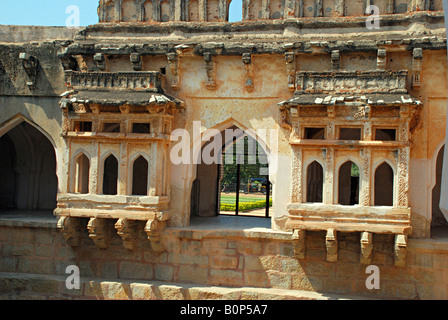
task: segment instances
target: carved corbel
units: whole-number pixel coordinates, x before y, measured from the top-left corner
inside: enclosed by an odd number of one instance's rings
[[[412,88],[417,89],[421,87],[421,81],[422,61],[423,53],[422,48],[414,48],[413,52],[412,69]]]
[[[295,229],[293,232],[292,241],[295,257],[298,259],[305,259],[306,245],[306,230],[302,229]]]
[[[212,54],[208,52],[205,52],[203,56],[206,64],[205,69],[206,67],[206,73],[207,77],[206,84],[207,89],[211,90],[216,88],[216,80],[215,63],[214,63]]]
[[[23,52],[19,54],[19,59],[20,59],[25,70],[28,76],[30,81],[26,83],[30,90],[34,90],[36,85],[36,82],[39,70],[39,63],[37,59],[29,54],[24,52]]]
[[[141,71],[142,69],[142,62],[141,55],[138,53],[132,53],[130,56],[130,61],[132,64],[134,72],[135,71]]]
[[[109,233],[108,222],[106,219],[92,218],[91,218],[88,223],[87,228],[89,232],[89,237],[93,240],[95,244],[98,248],[103,249],[107,248],[109,245],[110,236]]]
[[[254,88],[252,70],[252,54],[250,53],[244,53],[242,59],[244,66],[245,64],[246,72],[246,76],[245,87],[249,92],[253,91]]]
[[[285,58],[287,70],[288,82],[288,89],[291,91],[295,91],[295,81],[296,63],[295,56],[294,52],[286,52],[285,54]]]
[[[327,230],[326,239],[326,247],[327,253],[326,260],[330,262],[334,262],[337,261],[338,257],[338,248],[337,233],[338,232],[333,229],[329,229]]]
[[[168,53],[167,56],[168,64],[172,74],[173,78],[172,83],[171,81],[171,86],[174,90],[178,90],[179,88],[180,79],[179,74],[179,59],[177,53]]]
[[[151,246],[154,252],[160,253],[160,252],[164,251],[164,247],[162,242],[161,233],[164,228],[165,224],[165,222],[157,220],[149,220],[146,224],[144,230],[146,233],[151,244]]]
[[[331,53],[331,66],[332,70],[339,70],[340,68],[340,51],[338,50],[333,50]]]
[[[138,235],[136,228],[136,221],[132,221],[128,219],[124,218],[121,218],[115,223],[115,227],[117,231],[117,233],[121,238],[123,242],[123,245],[125,249],[132,250],[135,248],[136,244],[137,235]]]
[[[80,219],[65,216],[61,216],[58,221],[57,226],[66,242],[72,247],[76,247],[80,245],[82,235],[80,227]]]
[[[106,68],[106,61],[105,56],[101,53],[96,53],[94,56],[94,60],[99,70],[104,71]]]
[[[395,235],[395,244],[394,248],[395,258],[395,265],[399,267],[403,267],[406,266],[407,246],[407,236],[403,234],[399,234]]]
[[[361,257],[360,261],[362,265],[363,264],[370,265],[372,260],[373,243],[372,242],[372,233],[368,232],[362,232],[361,235]]]
[[[386,58],[387,54],[386,49],[380,48],[379,50],[378,48],[377,59],[377,70],[386,70],[386,66],[387,62]]]

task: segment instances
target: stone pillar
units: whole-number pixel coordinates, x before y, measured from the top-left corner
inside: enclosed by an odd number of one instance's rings
[[[99,193],[98,182],[99,174],[98,170],[99,164],[99,143],[97,142],[93,142],[92,145],[92,150],[90,162],[90,167],[89,188],[89,192],[93,194],[97,194]]]
[[[303,174],[302,149],[297,146],[293,146],[292,170],[292,196],[291,203],[303,203],[303,189],[302,187],[303,181],[302,172]]]
[[[324,204],[333,204],[334,200],[334,160],[335,152],[333,147],[325,148],[325,166],[324,178],[323,201]]]

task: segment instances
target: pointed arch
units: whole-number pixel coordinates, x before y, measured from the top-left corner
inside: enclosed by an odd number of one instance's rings
[[[113,152],[108,152],[102,159],[101,164],[101,174],[102,180],[100,184],[101,188],[101,194],[108,195],[117,195],[118,193],[119,164],[118,160],[118,156]]]
[[[306,202],[317,203],[323,203],[323,189],[324,175],[323,166],[316,160],[312,161],[307,167],[306,174]]]
[[[128,186],[128,194],[138,196],[146,196],[149,194],[150,184],[150,157],[145,154],[141,153],[137,153],[131,157],[129,163]]]
[[[391,165],[386,161],[382,161],[376,168],[374,172],[374,206],[394,206],[395,182],[395,174],[393,169]]]
[[[76,152],[72,158],[71,164],[73,164],[71,171],[70,177],[72,182],[71,191],[74,193],[85,194],[89,194],[90,170],[90,158],[87,152],[81,149]]]
[[[359,167],[354,161],[348,160],[339,166],[338,173],[338,203],[342,205],[354,205],[359,204],[359,190],[360,186],[359,171]]]
[[[4,123],[0,130],[0,138],[2,149],[0,153],[6,162],[2,164],[2,179],[0,179],[0,190],[7,189],[11,190],[0,199],[0,208],[7,209],[36,210],[53,210],[56,206],[56,197],[58,190],[58,179],[56,173],[57,162],[54,142],[51,138],[44,130],[22,115],[20,113],[8,121]]]
[[[438,227],[446,227],[448,224],[440,208],[442,177],[443,165],[444,161],[445,145],[442,145],[439,149],[437,153],[436,161],[434,170],[435,176],[435,183],[431,191],[431,198],[432,202],[431,213],[431,228]]]

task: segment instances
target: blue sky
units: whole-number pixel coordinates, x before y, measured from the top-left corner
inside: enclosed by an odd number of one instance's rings
[[[80,25],[83,26],[98,23],[97,9],[99,0],[0,0],[0,24],[25,25],[60,26],[65,26],[68,19],[72,13],[66,13],[66,9],[70,6],[74,5],[79,8],[79,15]],[[230,9],[230,21],[237,21],[241,20],[242,10],[242,0],[233,0]]]

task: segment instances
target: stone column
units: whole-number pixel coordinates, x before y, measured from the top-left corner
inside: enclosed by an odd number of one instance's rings
[[[99,143],[97,142],[93,142],[92,145],[92,150],[90,162],[90,167],[89,188],[89,192],[93,194],[97,194],[99,193],[98,182],[99,174],[98,170],[99,164]]]
[[[325,165],[323,193],[323,204],[333,204],[334,200],[334,171],[335,151],[333,147],[329,147],[325,149]]]

